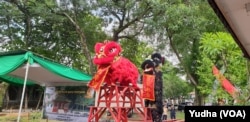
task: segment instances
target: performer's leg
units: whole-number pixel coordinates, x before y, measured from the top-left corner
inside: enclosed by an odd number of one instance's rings
[[[161,117],[162,119],[162,115],[158,113],[156,108],[154,108],[151,110],[152,114],[153,122],[162,122]]]
[[[146,108],[147,107],[149,106],[149,100],[145,100],[144,103]]]

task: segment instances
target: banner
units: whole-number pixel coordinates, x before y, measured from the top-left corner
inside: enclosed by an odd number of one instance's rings
[[[154,89],[155,81],[155,75],[153,75],[143,74],[143,80],[142,78],[143,83],[143,87],[142,98],[147,99],[153,101],[155,101]]]
[[[104,81],[106,77],[107,73],[109,70],[110,66],[106,66],[108,67],[99,67],[96,74],[95,74],[93,78],[88,85],[88,86],[96,91],[100,89],[100,87]]]
[[[84,122],[88,120],[89,112],[89,106],[94,106],[94,98],[90,99],[88,99],[84,97],[86,93],[87,89],[87,86],[76,86],[72,87],[46,87],[44,99],[44,117],[48,118],[50,120],[55,120],[67,122]]]
[[[234,98],[236,97],[236,95],[237,89],[229,82],[230,81],[226,79],[223,75],[218,69],[217,67],[213,65],[212,69],[213,71],[213,73],[216,78],[221,84],[224,89]]]

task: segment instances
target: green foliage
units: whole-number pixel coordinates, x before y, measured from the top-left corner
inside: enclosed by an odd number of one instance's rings
[[[120,40],[121,45],[123,50],[122,55],[127,58],[131,60],[137,67],[140,67],[141,63],[150,55],[153,53],[153,48],[147,45],[146,43],[137,41],[135,40],[130,40],[122,39],[124,40]]]
[[[165,76],[164,79],[164,91],[163,91],[165,99],[166,98],[179,98],[179,97],[188,95],[192,90],[192,88],[188,82],[179,78],[179,77],[175,75],[177,74],[167,74],[166,78]]]
[[[169,44],[170,51],[176,54],[180,63],[179,66],[180,69],[185,72],[188,81],[191,81],[194,87],[200,87],[195,84],[199,84],[199,77],[196,72],[199,65],[197,62],[199,59],[199,47],[200,43],[199,42],[201,37],[204,32],[208,32],[225,31],[225,29],[222,23],[214,13],[209,4],[205,1],[190,0],[188,1],[169,1],[165,6],[165,12],[164,16],[159,16],[156,23],[160,25],[156,27],[158,31],[153,32],[163,33],[163,35],[167,37],[165,44]],[[197,90],[196,95],[196,101],[198,105],[203,104],[202,98],[203,93],[199,93]]]
[[[234,41],[230,34],[222,32],[218,32],[216,33],[204,33],[204,34],[201,39],[200,44],[199,51],[200,49],[200,57],[198,61],[199,67],[197,67],[197,72],[196,72],[199,77],[199,84],[198,88],[201,93],[205,95],[209,95],[213,91],[213,87],[215,78],[212,73],[212,66],[215,65],[220,69],[224,66],[226,67],[226,72],[225,70],[224,76],[233,84],[238,88],[244,88],[244,86],[246,86],[247,81],[246,62],[244,58],[242,57],[242,53],[240,49]],[[216,91],[216,97],[230,98],[232,96],[229,96],[227,92],[223,90],[220,86],[220,84],[217,85],[219,85],[217,90]]]
[[[89,10],[82,9],[83,6],[77,5],[72,8],[69,8],[68,3],[65,7],[64,2],[60,2],[60,4],[55,1],[49,1],[51,0],[43,1],[34,0],[25,2],[22,3],[18,2],[0,2],[0,13],[1,17],[0,26],[3,27],[0,31],[0,37],[6,39],[6,40],[3,46],[5,50],[15,50],[20,49],[29,50],[64,64],[82,70],[86,70],[89,65],[88,60],[82,56],[85,52],[83,52],[82,42],[80,41],[80,37],[71,21],[63,14],[66,13],[70,16],[75,19],[77,23],[84,32],[86,39],[86,43],[90,51],[93,52],[93,49],[95,42],[102,40],[106,38],[106,34],[101,30],[101,26],[102,20],[99,18],[90,14]]]
[[[163,93],[165,98],[177,98],[188,95],[193,89],[191,85],[186,81],[184,79],[179,70],[180,69],[178,69],[170,64],[169,62],[162,67],[163,75],[163,84],[164,88]]]
[[[0,105],[1,109],[0,107],[1,110],[3,106],[1,105],[3,105],[3,101],[6,91],[8,88],[8,84],[4,82],[0,82]]]
[[[46,120],[42,120],[42,112],[36,111],[32,111],[34,112],[29,112],[28,114],[30,115],[24,115],[27,114],[27,113],[22,113],[20,118],[20,122],[26,122],[30,121],[35,122],[43,122],[43,121],[45,122]],[[0,121],[3,122],[17,121],[18,113],[3,113],[2,115],[1,113]],[[14,114],[16,115],[11,115]]]
[[[128,0],[124,1],[102,0],[94,1],[90,0],[70,1],[61,1],[45,0],[11,1],[4,1],[0,2],[0,29],[1,50],[11,50],[22,49],[29,50],[69,66],[88,72],[88,67],[90,67],[90,62],[84,51],[85,47],[90,51],[90,55],[93,55],[94,44],[107,38],[107,34],[112,38],[119,38],[123,49],[123,56],[135,63],[137,67],[153,52],[164,52],[164,54],[174,53],[177,56],[180,63],[176,68],[169,68],[171,71],[164,75],[166,79],[166,87],[169,86],[166,96],[175,96],[182,95],[189,91],[189,85],[180,78],[179,74],[185,72],[189,81],[192,79],[199,85],[197,87],[203,96],[210,94],[214,78],[211,73],[211,68],[212,64],[216,64],[219,68],[224,65],[227,68],[225,76],[237,86],[243,89],[243,86],[247,84],[245,65],[240,50],[231,37],[224,33],[214,33],[218,31],[224,32],[225,28],[206,1],[194,0],[182,1],[184,0],[146,0],[140,1]],[[66,14],[72,18],[84,33],[86,40],[86,45],[84,45],[74,23],[70,21]],[[225,95],[222,89],[218,89],[217,95]],[[175,95],[171,93],[171,89],[178,90]],[[110,30],[103,33],[103,28]]]
[[[213,13],[211,9],[208,9],[209,5],[202,2],[200,3],[182,3],[170,5],[166,11],[166,17],[165,28],[166,28],[168,32],[168,36],[172,40],[172,48],[176,49],[179,54],[183,56],[182,59],[184,67],[191,69],[190,66],[194,66],[193,61],[197,59],[196,56],[199,52],[198,51],[198,47],[197,45],[202,33],[206,31],[207,32],[214,31],[213,29],[209,30],[208,29],[209,26],[211,26],[211,19],[213,18],[214,22],[216,19],[217,21],[213,23],[213,28],[215,26],[223,28],[223,26],[219,26],[219,20],[214,16],[210,18],[207,18],[207,16],[211,16],[211,14],[203,14],[204,9],[205,8],[207,8],[206,11]],[[204,8],[201,8],[200,5],[204,7]]]

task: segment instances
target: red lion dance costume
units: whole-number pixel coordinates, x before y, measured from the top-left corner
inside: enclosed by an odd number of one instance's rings
[[[131,84],[133,87],[137,87],[137,82],[139,75],[139,73],[137,67],[131,62],[127,59],[121,56],[122,49],[120,45],[116,42],[112,41],[107,41],[107,40],[102,43],[96,43],[95,46],[95,52],[96,54],[93,60],[93,64],[97,65],[97,72],[93,78],[88,85],[91,89],[98,90],[103,82],[107,84],[108,85],[112,85],[117,83],[117,82],[122,86],[127,86]]]

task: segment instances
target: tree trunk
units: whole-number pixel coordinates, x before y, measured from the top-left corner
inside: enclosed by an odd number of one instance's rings
[[[6,104],[5,109],[8,109],[9,101],[9,94],[8,89],[10,88],[7,88],[5,93],[6,99],[5,97],[6,101]]]
[[[42,90],[42,92],[40,94],[38,103],[36,107],[36,111],[38,109],[41,101],[44,94]]]
[[[205,104],[204,101],[204,97],[201,95],[200,94],[198,90],[197,89],[196,87],[195,90],[195,98],[194,102],[195,100],[194,105],[200,106]]]
[[[83,52],[83,54],[87,59],[89,63],[89,68],[90,74],[94,74],[95,70],[94,65],[92,62],[92,60],[90,52],[88,48],[85,35],[83,31],[79,25],[77,23],[77,21],[76,21],[66,13],[63,13],[63,15],[67,17],[72,23],[75,27],[76,28],[76,32],[79,34],[82,46]]]

